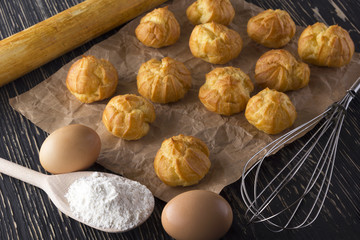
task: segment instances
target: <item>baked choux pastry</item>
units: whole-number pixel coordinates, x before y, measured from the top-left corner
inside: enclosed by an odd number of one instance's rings
[[[250,97],[250,93],[253,91],[254,87],[248,75],[243,72],[238,68],[230,67],[225,67],[223,68],[215,68],[210,72],[206,74],[206,80],[205,84],[200,87],[199,94],[199,99],[208,110],[224,115],[231,115],[239,112],[244,110],[248,101]]]
[[[148,47],[159,48],[171,45],[175,43],[179,39],[180,35],[180,26],[173,13],[168,10],[168,6],[156,9],[151,12],[147,14],[141,19],[140,23],[135,30],[135,34],[138,40]]]
[[[175,60],[169,57],[164,57],[161,61],[154,59],[152,59],[142,64],[139,70],[137,77],[137,82],[138,92],[144,97],[154,102],[159,103],[166,103],[178,101],[179,99],[183,98],[186,93],[190,89],[192,80],[190,71],[186,67],[183,63]]]
[[[354,44],[348,32],[344,29],[337,25],[333,25],[329,27],[322,23],[319,22],[307,27],[302,33],[298,41],[298,53],[301,59],[305,62],[320,66],[335,67],[340,67],[348,64],[351,60],[355,49]]]
[[[296,110],[294,106],[288,96],[284,93],[273,90],[266,88],[254,96],[250,98],[246,107],[245,114],[246,119],[254,126],[258,129],[268,134],[277,134],[289,127],[293,124],[297,116]]]
[[[112,64],[108,61],[104,59],[98,59],[93,56],[84,56],[78,60],[71,66],[67,75],[66,81],[66,85],[69,91],[79,100],[84,103],[91,103],[95,101],[99,101],[112,96],[115,93],[118,82],[118,75],[117,71]]]
[[[276,10],[268,9],[249,19],[247,26],[247,32],[250,38],[256,42],[266,47],[271,48],[280,48],[286,45],[293,37],[296,31],[296,27],[294,22],[290,16],[286,11],[277,9]]]
[[[235,31],[230,29],[223,25],[212,22],[195,26],[191,34],[189,42],[189,46],[192,53],[195,57],[200,58],[207,62],[215,64],[224,64],[233,59],[237,57],[240,53],[242,49],[243,44],[242,39],[239,34]]]
[[[147,134],[149,130],[149,123],[152,123],[155,119],[155,111],[153,105],[149,101],[142,97],[132,94],[128,94],[124,95],[119,95],[112,98],[107,104],[103,113],[102,119],[103,123],[109,132],[110,132],[115,136],[122,138],[126,140],[136,140],[141,138]]]
[[[186,13],[187,17],[191,23],[195,25],[210,22],[214,22],[225,25],[229,25],[232,21],[235,15],[235,11],[230,1],[228,0],[197,0],[187,8]]]
[[[278,50],[271,50],[262,55],[258,60],[256,64],[255,71],[255,80],[257,84],[263,88],[269,87],[268,88],[283,92],[291,90],[296,90],[304,87],[308,85],[310,74],[310,69],[308,65],[302,62],[297,61],[293,55],[289,52],[285,50],[280,49]]]
[[[209,158],[209,150],[205,143],[199,139],[191,136],[185,136],[181,134],[180,135],[172,137],[163,141],[160,148],[157,153],[154,160],[154,167],[156,175],[160,178],[161,181],[170,186],[188,186],[196,184],[207,174],[211,165]]]

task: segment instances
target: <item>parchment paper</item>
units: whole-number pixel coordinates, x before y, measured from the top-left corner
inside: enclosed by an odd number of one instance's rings
[[[109,99],[100,102],[89,104],[82,104],[70,94],[65,85],[67,71],[76,59],[64,66],[52,76],[29,91],[10,100],[11,105],[18,111],[42,129],[50,133],[59,128],[69,124],[79,123],[93,128],[100,135],[102,142],[102,152],[97,162],[108,169],[146,185],[157,198],[167,201],[179,193],[193,189],[206,189],[219,193],[221,189],[239,179],[242,173],[244,165],[252,155],[278,136],[270,136],[259,131],[248,123],[244,116],[244,112],[228,117],[223,116],[207,111],[197,97],[199,88],[205,82],[205,74],[218,66],[207,63],[192,56],[188,46],[189,37],[194,26],[187,20],[185,10],[194,0],[170,2],[169,10],[173,11],[181,26],[181,37],[177,43],[166,48],[158,49],[149,48],[141,44],[134,35],[134,31],[142,16],[135,19],[125,26],[116,34],[91,48],[85,55],[93,55],[99,58],[108,59],[117,68],[119,75],[119,85],[115,95],[130,93],[138,94],[136,86],[136,74],[141,64],[153,58],[160,59],[167,56],[183,62],[192,72],[193,85],[188,94],[180,102],[169,104],[154,104],[156,111],[156,121],[152,124],[148,135],[138,141],[126,141],[115,137],[108,133],[101,121],[102,113]],[[208,146],[210,150],[210,159],[212,164],[209,172],[199,184],[191,187],[170,187],[165,185],[156,177],[153,167],[153,161],[156,153],[164,139],[178,134],[193,135],[203,140]],[[359,61],[359,54],[357,52],[349,65],[341,68],[323,68],[311,66],[310,85],[302,89],[287,93],[296,107],[298,114],[294,127],[311,119],[323,111],[330,105],[344,96],[346,91],[360,74]],[[243,0],[232,1],[237,14],[229,27],[240,33],[244,41],[243,49],[239,56],[224,66],[230,66],[239,67],[253,79],[255,63],[262,54],[269,50],[251,41],[246,32],[246,25],[249,18],[259,13],[262,9]],[[298,58],[297,51],[297,40],[303,28],[297,26],[297,32],[294,38],[285,48]],[[253,95],[257,93],[260,89],[256,86]]]

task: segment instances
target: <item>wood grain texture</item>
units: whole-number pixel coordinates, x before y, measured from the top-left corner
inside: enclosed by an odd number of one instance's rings
[[[131,1],[121,0],[87,0],[61,12],[22,31],[7,38],[0,41],[0,86],[1,86],[39,67],[53,59],[58,57],[96,37],[132,19],[145,11],[149,10],[166,1],[167,0],[155,0],[151,1],[143,0],[135,0]],[[39,3],[39,9],[44,11],[44,5]],[[29,8],[24,8],[27,13]]]
[[[324,208],[316,222],[310,227],[295,231],[286,231],[277,234],[270,232],[261,224],[255,224],[247,225],[244,215],[246,210],[240,196],[239,181],[225,188],[221,195],[228,200],[234,212],[234,221],[230,230],[222,239],[357,239],[360,234],[360,156],[360,103],[358,95],[351,104],[345,119],[334,170],[334,174],[329,195]],[[171,239],[165,232],[161,226],[160,217],[164,202],[157,200],[154,212],[148,221],[138,228],[124,234],[109,234],[98,231],[83,225],[61,214],[50,201],[43,191],[34,187],[4,175],[0,175],[0,239],[138,239]],[[38,151],[47,134],[12,109],[8,103],[8,99],[28,90],[48,77],[62,66],[94,45],[116,32],[117,28],[97,38],[37,69],[17,80],[0,88],[0,156],[32,169],[45,173],[39,164]],[[288,11],[298,25],[304,26],[319,21],[325,22],[330,25],[336,23],[348,30],[355,43],[356,51],[360,53],[360,34],[359,30],[360,22],[360,2],[344,0],[277,0],[248,0],[264,8],[280,8]],[[12,0],[10,1],[0,1],[0,39],[5,38],[54,15],[82,1],[80,0]],[[285,162],[288,157],[299,149],[309,135],[306,136],[283,149],[269,160],[269,169],[261,173],[265,176],[278,164]],[[93,170],[107,171],[99,166],[93,166]],[[318,155],[321,149],[317,149]]]

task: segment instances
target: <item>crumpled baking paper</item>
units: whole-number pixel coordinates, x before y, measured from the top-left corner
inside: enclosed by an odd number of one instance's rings
[[[189,37],[194,26],[186,18],[186,8],[194,1],[187,0],[183,1],[174,1],[163,6],[169,5],[169,10],[173,11],[181,27],[181,36],[178,42],[171,46],[159,49],[147,48],[136,39],[134,31],[142,16],[135,19],[122,28],[114,35],[93,47],[84,54],[106,59],[113,63],[119,74],[119,84],[115,95],[131,93],[138,94],[136,84],[136,75],[141,64],[153,58],[159,59],[168,56],[184,63],[192,73],[193,86],[184,98],[178,102],[169,104],[154,104],[156,112],[156,119],[146,136],[136,141],[128,141],[117,138],[108,133],[101,121],[102,113],[109,99],[100,102],[89,104],[80,103],[66,88],[65,81],[68,69],[78,58],[67,64],[49,78],[27,92],[10,100],[11,106],[45,131],[50,133],[63,126],[78,123],[91,127],[101,136],[102,150],[97,162],[109,170],[146,185],[156,197],[166,201],[180,193],[194,189],[204,189],[219,193],[222,189],[240,178],[246,161],[254,154],[278,136],[271,136],[261,132],[247,122],[243,112],[229,117],[207,111],[198,99],[198,90],[205,80],[205,74],[221,65],[213,65],[192,56],[188,46]],[[153,168],[153,159],[163,140],[179,134],[191,135],[201,139],[206,143],[210,150],[211,167],[209,172],[199,184],[189,187],[170,187],[162,183],[157,177]],[[294,125],[296,127],[318,115],[334,102],[340,99],[360,74],[359,54],[355,53],[350,64],[341,68],[328,68],[311,66],[310,84],[303,89],[287,93],[297,109],[298,117]],[[255,64],[258,58],[269,49],[261,46],[250,40],[245,31],[248,19],[260,12],[261,8],[241,0],[231,1],[237,14],[229,27],[239,32],[243,40],[243,50],[237,58],[222,66],[232,66],[241,68],[253,81]],[[290,43],[284,47],[298,58],[297,51],[297,40],[304,28],[298,26],[296,34]],[[256,86],[252,96],[262,89]]]

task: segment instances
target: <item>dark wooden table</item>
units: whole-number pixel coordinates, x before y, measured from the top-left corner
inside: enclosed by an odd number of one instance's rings
[[[269,231],[261,224],[253,224],[247,225],[244,215],[246,209],[240,197],[239,181],[225,188],[221,193],[230,203],[234,213],[234,220],[231,228],[223,239],[360,239],[360,233],[360,122],[360,102],[358,96],[352,103],[349,110],[341,133],[339,147],[330,191],[323,210],[315,223],[305,229],[273,233]],[[50,201],[43,191],[30,185],[4,175],[0,175],[0,239],[171,239],[161,227],[160,216],[165,203],[157,199],[154,213],[143,225],[131,231],[121,234],[110,234],[98,231],[77,222],[60,213]],[[74,50],[15,81],[0,88],[0,157],[4,158],[40,172],[44,172],[38,161],[38,151],[47,134],[12,109],[8,102],[10,98],[27,91],[51,75],[67,62],[80,55],[92,46],[110,36],[119,29],[116,29]],[[288,11],[293,18],[297,25],[306,26],[320,20],[330,25],[338,24],[349,31],[351,36],[355,43],[356,51],[360,53],[360,2],[355,0],[271,0],[267,1],[251,0],[251,2],[265,8],[279,8]],[[80,2],[82,0],[1,0],[0,5],[0,39],[3,39],[62,11]],[[276,157],[280,159],[295,151],[304,141],[300,139],[277,153]],[[103,171],[102,167],[95,165],[93,169]]]

